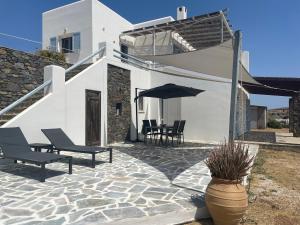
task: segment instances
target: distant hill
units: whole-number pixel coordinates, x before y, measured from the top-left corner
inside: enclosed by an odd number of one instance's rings
[[[283,108],[269,109],[268,112],[268,120],[274,119],[276,120],[280,119],[279,120],[285,119],[283,120],[289,119],[289,108],[287,107],[281,107]]]

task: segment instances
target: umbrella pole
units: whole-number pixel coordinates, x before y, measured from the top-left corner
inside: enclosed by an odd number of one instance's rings
[[[135,102],[136,114],[136,142],[140,141],[139,140],[138,133],[138,100],[137,98]],[[135,99],[137,96],[138,88],[135,88]]]
[[[164,101],[165,100],[161,99],[162,106],[161,107],[161,114],[162,112],[161,119],[162,124],[164,121],[164,113],[163,115],[164,111],[164,106],[163,105]]]

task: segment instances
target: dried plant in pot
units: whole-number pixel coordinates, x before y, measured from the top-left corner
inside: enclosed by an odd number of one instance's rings
[[[248,146],[241,143],[227,142],[225,139],[225,142],[217,146],[211,153],[205,162],[211,173],[212,179],[206,190],[205,197],[205,201],[208,209],[216,225],[237,225],[248,207],[248,197],[245,188],[242,184],[243,179],[252,165],[253,157],[249,156]]]

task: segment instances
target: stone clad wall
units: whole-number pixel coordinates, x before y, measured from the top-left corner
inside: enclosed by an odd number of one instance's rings
[[[108,75],[107,82],[108,93],[107,117],[108,143],[121,142],[126,141],[124,140],[129,140],[130,136],[131,118],[131,101],[130,103],[131,95],[130,93],[131,89],[130,71],[119,67],[114,66],[109,64],[108,67],[107,77]],[[117,115],[116,110],[116,106],[118,103],[122,103],[122,111],[121,115]]]
[[[293,98],[290,98],[289,101],[289,132],[292,133],[293,133],[294,126],[293,115]]]
[[[292,126],[293,132],[293,136],[296,137],[300,137],[300,94],[293,96],[293,113],[292,111],[293,120],[292,118],[293,124],[293,128]]]
[[[43,57],[3,47],[0,47],[0,109],[4,108],[27,93],[31,91],[38,86],[43,83],[43,73],[44,67],[48,65],[58,65],[66,68],[67,64],[61,61],[58,61]]]
[[[236,137],[239,137],[244,134],[250,131],[250,120],[251,122],[250,113],[250,99],[248,99],[248,97],[239,87],[238,92],[237,99],[236,118]]]

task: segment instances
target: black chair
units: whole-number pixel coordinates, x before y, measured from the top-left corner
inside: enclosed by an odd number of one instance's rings
[[[175,136],[178,140],[178,130],[180,122],[179,120],[175,120],[173,125],[172,129],[168,130],[166,134],[167,138],[167,142],[169,142],[169,137],[173,138],[172,139],[172,145],[174,145],[174,138]]]
[[[19,159],[19,161],[35,164],[41,166],[41,176],[40,181],[45,183],[46,173],[45,165],[51,163],[67,159],[69,162],[69,174],[72,174],[72,157],[68,156],[58,155],[49,153],[33,152],[30,147],[27,141],[20,128],[16,127],[17,128],[0,128],[0,147],[3,154],[3,158],[12,159],[16,164]]]
[[[151,132],[151,128],[150,121],[148,120],[143,120],[142,123],[143,121],[142,130],[141,132],[144,136],[144,143],[147,143],[147,138],[149,135],[151,140],[151,134],[152,136]]]
[[[156,137],[159,135],[161,135],[161,132],[159,128],[158,127],[157,122],[154,118],[153,120],[150,120],[151,126],[151,134],[154,138],[155,144],[157,140]]]
[[[179,126],[178,131],[179,143],[181,143],[181,137],[183,141],[182,143],[184,143],[184,130],[186,121],[185,120],[181,120]]]
[[[95,155],[99,153],[108,152],[109,152],[109,163],[112,163],[112,148],[108,148],[98,147],[87,146],[75,145],[71,140],[64,132],[63,130],[59,128],[54,128],[56,129],[42,129],[42,131],[46,136],[54,147],[58,152],[59,155],[60,151],[65,151],[79,153],[91,154],[92,156],[92,168],[95,168]]]

